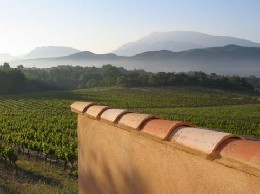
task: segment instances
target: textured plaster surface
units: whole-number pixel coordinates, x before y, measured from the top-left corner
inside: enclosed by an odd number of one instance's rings
[[[169,142],[155,141],[142,135],[142,133],[124,129],[99,121],[89,118],[83,115],[79,115],[78,121],[79,155],[79,185],[80,193],[89,194],[147,194],[173,194],[215,193],[232,193],[236,194],[259,193],[260,189],[260,178],[209,160],[188,153],[177,149],[173,148]]]

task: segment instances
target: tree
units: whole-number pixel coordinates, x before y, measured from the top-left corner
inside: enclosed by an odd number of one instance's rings
[[[18,65],[17,68],[18,69],[22,71],[24,68],[24,66],[22,65]]]
[[[121,76],[122,74],[118,68],[109,64],[110,65],[103,65],[102,68],[102,73],[103,81],[105,86],[111,86],[115,84],[116,84],[117,78]]]
[[[116,85],[123,87],[125,87],[129,86],[128,82],[127,77],[123,76],[121,76],[117,78]]]
[[[4,62],[3,67],[3,69],[10,69],[10,67],[9,63]]]

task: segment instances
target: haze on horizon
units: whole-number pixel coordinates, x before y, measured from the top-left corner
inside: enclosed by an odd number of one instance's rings
[[[108,53],[128,42],[135,41],[148,34],[159,31],[195,31],[215,35],[231,36],[251,40],[256,42],[260,42],[260,1],[256,0],[220,0],[216,1],[200,0],[183,1],[179,0],[174,1],[170,0],[129,0],[125,1],[113,0],[94,1],[90,0],[37,0],[28,0],[24,1],[16,0],[0,0],[0,24],[1,28],[0,39],[0,53],[9,53],[13,55],[21,55],[30,51],[36,47],[53,45],[54,46],[68,46],[97,53]]]

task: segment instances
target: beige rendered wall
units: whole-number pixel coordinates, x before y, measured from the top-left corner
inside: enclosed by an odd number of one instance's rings
[[[239,194],[256,193],[260,193],[260,179],[258,175],[249,173],[224,165],[219,162],[208,160],[200,156],[175,148],[170,141],[163,141],[135,131],[122,128],[105,122],[90,118],[86,115],[78,114],[78,121],[79,159],[79,187],[80,193],[93,194],[105,193],[108,194],[143,194],[147,193],[151,194],[188,193],[235,193]]]

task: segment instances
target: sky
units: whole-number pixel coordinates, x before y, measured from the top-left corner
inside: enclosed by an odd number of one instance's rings
[[[9,53],[15,56],[27,53],[36,47],[43,46],[68,46],[76,48],[83,51],[87,50],[96,53],[109,53],[125,43],[135,41],[153,32],[176,31],[194,31],[201,32],[213,35],[222,35],[248,39],[256,42],[260,42],[260,0],[0,0],[0,53]]]

